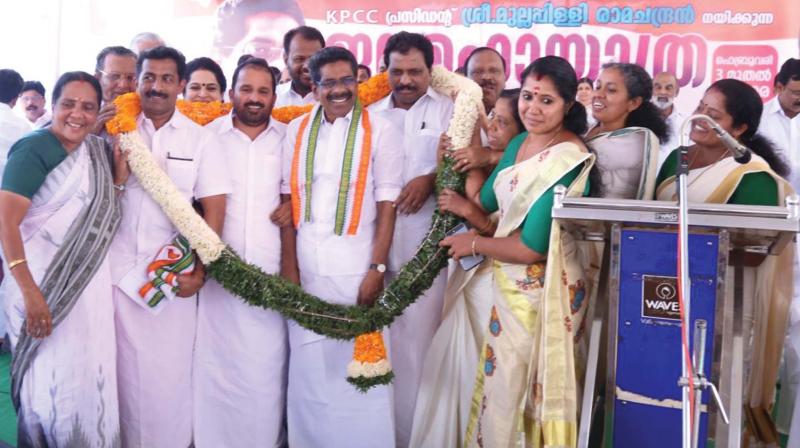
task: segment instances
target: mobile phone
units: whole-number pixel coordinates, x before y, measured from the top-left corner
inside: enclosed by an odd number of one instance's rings
[[[485,259],[484,255],[479,254],[475,256],[467,256],[459,258],[459,263],[462,268],[466,271],[470,270],[476,267],[482,263]],[[462,222],[455,227],[446,233],[449,236],[467,232],[469,229],[466,224]]]

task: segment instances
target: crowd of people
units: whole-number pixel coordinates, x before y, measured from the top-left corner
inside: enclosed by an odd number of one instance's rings
[[[505,89],[509,69],[500,53],[489,47],[476,48],[465,61],[462,72],[482,88],[482,106],[471,144],[457,149],[445,135],[454,111],[454,100],[431,87],[434,47],[424,35],[400,31],[387,40],[382,60],[392,93],[371,105],[361,105],[356,88],[372,75],[346,48],[328,47],[320,31],[301,25],[283,36],[285,73],[258,56],[243,56],[229,78],[214,60],[204,57],[189,61],[153,33],[141,33],[128,47],[106,47],[98,54],[93,72],[65,72],[53,87],[48,110],[44,85],[0,69],[0,241],[3,247],[5,328],[14,355],[11,372],[20,446],[204,447],[208,446],[379,447],[513,446],[574,445],[586,341],[585,321],[597,292],[601,256],[591,245],[580,245],[551,218],[555,186],[564,186],[570,196],[674,200],[678,144],[689,143],[689,196],[695,202],[777,205],[800,186],[794,167],[800,166],[800,59],[787,59],[775,79],[775,98],[765,105],[751,85],[729,78],[712,83],[693,112],[706,114],[755,154],[743,168],[706,122],[696,121],[683,137],[680,128],[689,111],[676,110],[679,81],[673,73],[650,74],[637,64],[605,63],[596,80],[579,77],[567,60],[551,55],[534,60],[523,70],[519,89]],[[385,331],[395,382],[361,393],[345,380],[353,343],[319,335],[272,311],[249,306],[207,276],[202,261],[186,251],[187,270],[175,278],[175,298],[154,308],[143,304],[138,289],[148,282],[148,264],[178,236],[175,227],[131,172],[118,138],[104,129],[118,111],[114,99],[132,91],[142,100],[135,131],[187,201],[195,201],[205,222],[245,260],[301,286],[304,291],[336,304],[372,306],[382,289],[415,254],[437,208],[462,217],[470,230],[448,236],[440,243],[454,259],[483,256],[481,264],[467,270],[455,263]],[[792,294],[791,267],[773,261],[757,271],[750,286],[770,309],[768,322],[754,324],[755,339],[773,347],[748,373],[747,415],[769,415]],[[194,102],[230,102],[233,111],[202,127],[175,108],[178,97]],[[455,169],[466,174],[465,191],[435,190],[436,168],[444,156],[454,159]],[[271,118],[273,107],[311,105],[311,111],[285,125]],[[790,340],[785,367],[798,376],[800,361]],[[18,101],[24,117],[11,110]]]

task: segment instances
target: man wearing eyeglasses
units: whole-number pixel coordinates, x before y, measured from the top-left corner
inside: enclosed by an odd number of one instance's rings
[[[101,50],[96,59],[95,76],[101,85],[103,97],[103,105],[99,112],[95,131],[95,135],[101,135],[106,122],[116,114],[116,108],[112,102],[116,97],[134,91],[136,87],[136,64],[137,58],[135,53],[129,49],[121,46],[111,46]]]
[[[342,47],[328,47],[317,52],[308,62],[315,98],[320,102],[311,111],[288,125],[283,151],[282,200],[292,200],[294,228],[286,227],[282,230],[283,275],[297,279],[305,291],[333,303],[372,306],[384,285],[384,279],[395,219],[393,204],[402,188],[403,136],[381,113],[368,112],[357,101],[357,63],[352,53]],[[289,447],[394,447],[391,386],[379,386],[362,393],[346,381],[347,368],[353,353],[353,342],[328,339],[289,321],[290,358],[287,403]]]

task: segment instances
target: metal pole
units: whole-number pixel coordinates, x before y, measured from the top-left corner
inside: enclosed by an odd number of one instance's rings
[[[703,319],[695,320],[693,344],[693,357],[694,375],[693,382],[696,387],[695,392],[695,405],[693,435],[693,447],[697,448],[699,443],[701,409],[702,405],[702,392],[701,383],[704,376],[704,363],[707,328],[707,321]]]
[[[681,326],[682,340],[690,321],[690,288],[688,254],[688,201],[687,178],[688,167],[679,174],[679,193],[678,197],[680,221],[679,230],[679,236],[681,280],[681,294],[683,301],[684,312],[682,318]],[[685,353],[681,342],[682,378],[688,380],[682,389],[682,432],[683,448],[692,448],[692,420],[689,390],[692,386],[692,380],[689,376]],[[681,155],[681,164],[684,165],[685,149]]]

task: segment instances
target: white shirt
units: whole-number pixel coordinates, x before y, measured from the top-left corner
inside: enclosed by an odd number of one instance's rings
[[[0,102],[0,180],[1,180],[6,163],[9,151],[12,145],[18,140],[33,130],[30,124],[24,119],[17,116],[7,104]]]
[[[370,112],[380,112],[394,124],[403,135],[402,147],[405,160],[403,166],[402,177],[404,186],[414,178],[435,172],[437,165],[436,151],[441,134],[446,132],[453,112],[453,101],[429,87],[426,93],[422,96],[407,110],[395,107],[392,94],[369,107]],[[430,227],[431,218],[436,206],[435,196],[431,195],[417,213],[408,216],[398,215],[395,225],[393,243],[388,264],[391,271],[398,271],[401,266],[411,258]]]
[[[225,157],[232,188],[231,194],[227,197],[225,223],[223,228],[222,239],[247,261],[256,264],[269,273],[280,272],[280,232],[278,227],[271,223],[269,216],[279,206],[282,168],[282,147],[287,125],[271,119],[266,129],[253,140],[234,126],[232,114],[217,119],[206,127],[217,135],[219,149]]]
[[[41,128],[48,124],[52,121],[52,115],[50,111],[46,110],[45,109],[45,113],[41,116],[33,123],[33,127],[37,129]]]
[[[292,84],[291,81],[283,84],[279,84],[276,88],[276,98],[275,107],[294,106],[301,106],[309,104],[313,104],[315,100],[313,92],[309,91],[308,95],[302,96],[291,88]]]
[[[680,130],[684,122],[687,117],[673,106],[673,112],[665,119],[668,129],[668,140],[660,144],[658,167],[660,168],[663,163],[671,152],[680,146]],[[691,128],[687,127],[685,142],[690,145],[688,134]]]
[[[785,113],[779,102],[777,96],[765,104],[758,129],[758,133],[766,137],[772,141],[790,165],[791,173],[788,180],[796,191],[800,191],[800,114],[790,119]]]
[[[395,201],[403,186],[402,171],[397,168],[403,166],[402,136],[396,128],[379,113],[370,113],[371,131],[371,159],[362,206],[359,226],[356,235],[335,235],[334,230],[337,201],[347,134],[353,110],[349,114],[330,123],[323,117],[321,121],[314,160],[314,171],[312,193],[310,200],[311,212],[311,221],[302,223],[297,233],[297,256],[300,271],[306,274],[324,276],[363,275],[369,268],[377,215],[377,201]],[[298,131],[303,118],[294,119],[288,126],[283,151],[283,179],[281,189],[282,194],[291,194],[290,182],[291,168]],[[355,172],[351,180],[355,183]]]
[[[176,110],[170,120],[156,131],[153,123],[141,113],[137,119],[137,129],[150,149],[159,166],[163,169],[187,200],[231,193],[231,189],[225,156],[212,132],[198,125]],[[173,237],[177,231],[156,202],[145,192],[135,175],[131,175],[128,179],[124,193],[120,196],[122,219],[111,246],[112,266],[112,278],[115,284],[138,262],[154,257],[159,249]]]

